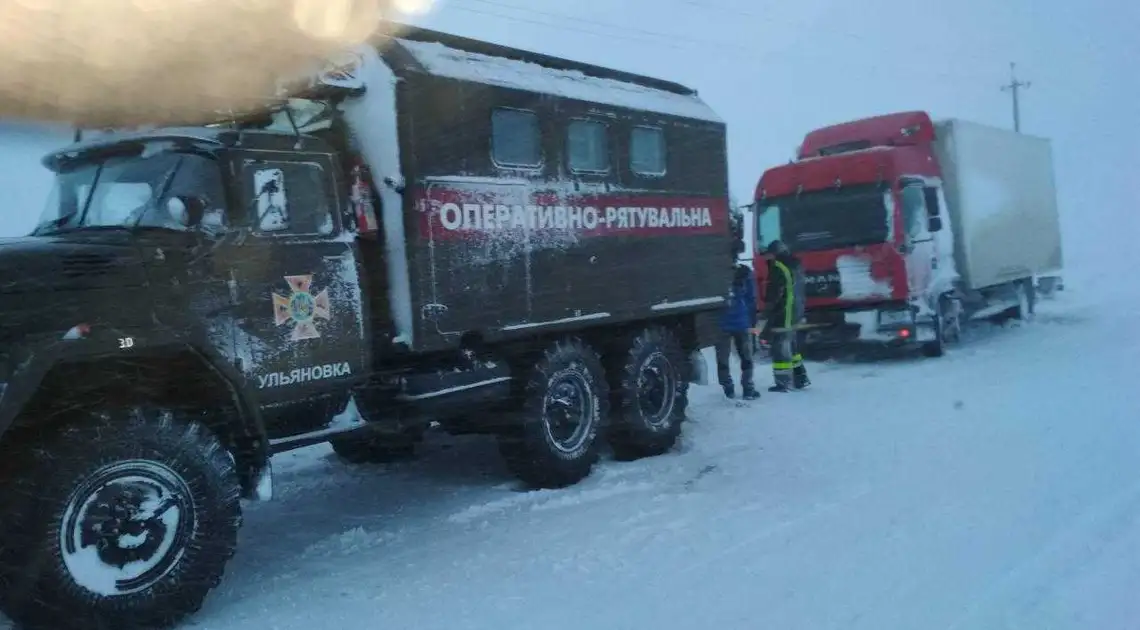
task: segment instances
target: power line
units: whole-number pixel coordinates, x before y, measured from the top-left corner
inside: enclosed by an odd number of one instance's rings
[[[492,0],[466,0],[468,1],[515,11],[521,11],[535,15],[543,16],[561,20],[566,20],[600,27],[620,32],[624,35],[632,33],[669,41],[679,39],[676,34],[624,25],[620,25],[605,21],[530,8]],[[746,47],[728,43],[694,39],[690,37],[681,37],[680,39],[704,46],[722,46],[731,47],[743,51],[749,51]]]
[[[1001,86],[1002,91],[1007,91],[1011,92],[1012,98],[1012,107],[1014,128],[1015,132],[1020,132],[1020,90],[1029,88],[1032,84],[1031,82],[1023,82],[1018,79],[1016,73],[1016,63],[1010,62],[1010,83],[1005,85]]]
[[[699,8],[714,12],[730,13],[742,17],[751,18],[767,24],[783,24],[792,28],[807,29],[817,32],[846,37],[859,42],[881,43],[883,38],[868,36],[866,32],[843,29],[831,27],[822,28],[818,26],[796,21],[771,17],[771,16],[731,6],[711,3],[706,0],[655,0],[659,2],[672,2],[677,4]],[[955,58],[961,60],[972,60],[984,64],[989,64],[998,53],[980,54],[976,53],[964,53],[954,52]],[[911,51],[920,50],[933,51],[932,47],[918,47],[908,44],[907,49]]]
[[[800,49],[764,54],[742,46],[719,41],[696,40],[690,37],[630,28],[597,20],[591,20],[488,0],[469,0],[514,11],[521,11],[557,19],[558,23],[521,17],[453,3],[445,5],[444,12],[451,9],[513,22],[547,27],[555,30],[576,32],[610,40],[621,40],[637,43],[652,43],[658,47],[666,47],[678,50],[691,50],[696,47],[706,51],[710,48],[732,49],[734,53],[752,61],[769,62],[780,57],[789,57],[795,59],[813,59],[827,63],[846,63],[843,55],[811,55]],[[982,76],[977,74],[961,74],[942,72],[931,72],[928,67],[900,65],[899,69],[920,72],[925,76],[973,82]],[[602,33],[590,28],[564,24],[568,20],[601,26],[618,32]]]
[[[640,38],[626,34],[619,35],[615,34],[601,33],[594,30],[525,18],[514,15],[507,15],[455,4],[448,4],[445,10],[456,10],[510,21],[519,23],[543,26],[605,38],[623,40],[638,43],[650,43],[660,46],[662,45],[679,50],[684,50],[685,48],[669,42],[662,43],[654,39]],[[565,20],[570,16],[561,16],[524,8],[507,5],[498,5],[513,10],[522,10],[532,13],[543,15],[549,15]],[[614,30],[621,30],[615,24]]]

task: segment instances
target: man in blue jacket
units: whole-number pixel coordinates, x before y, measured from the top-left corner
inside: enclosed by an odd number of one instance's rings
[[[760,396],[755,388],[753,378],[753,348],[751,332],[757,325],[758,316],[757,312],[755,275],[748,266],[737,263],[734,267],[733,279],[726,307],[722,315],[720,323],[722,334],[715,347],[718,378],[728,399],[735,398],[735,388],[730,371],[729,361],[733,345],[735,345],[741,366],[741,386],[743,400],[756,400]],[[743,249],[743,242],[738,240],[733,249],[734,261]]]

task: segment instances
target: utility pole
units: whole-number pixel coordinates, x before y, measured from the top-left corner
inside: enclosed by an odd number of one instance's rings
[[[1010,62],[1010,83],[1001,87],[1002,91],[1010,91],[1012,95],[1013,118],[1015,131],[1020,133],[1020,89],[1031,87],[1031,82],[1023,82],[1018,79],[1016,73],[1016,63]]]

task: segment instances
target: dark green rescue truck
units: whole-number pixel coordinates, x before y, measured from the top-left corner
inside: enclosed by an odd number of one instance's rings
[[[689,383],[704,378],[699,349],[711,345],[731,266],[724,125],[687,87],[423,30],[353,51],[271,106],[206,127],[124,132],[88,138],[44,158],[57,179],[42,220],[32,235],[0,244],[0,609],[26,627],[59,630],[170,625],[199,609],[235,550],[243,500],[272,496],[272,454],[325,441],[351,462],[379,462],[410,455],[427,428],[495,435],[510,471],[533,487],[564,487],[588,476],[605,443],[622,459],[665,453],[680,434]]]

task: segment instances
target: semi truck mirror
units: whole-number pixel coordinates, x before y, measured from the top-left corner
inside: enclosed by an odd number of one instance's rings
[[[924,190],[925,203],[929,217],[936,217],[940,215],[940,210],[938,194],[938,189],[934,187],[925,187]]]

